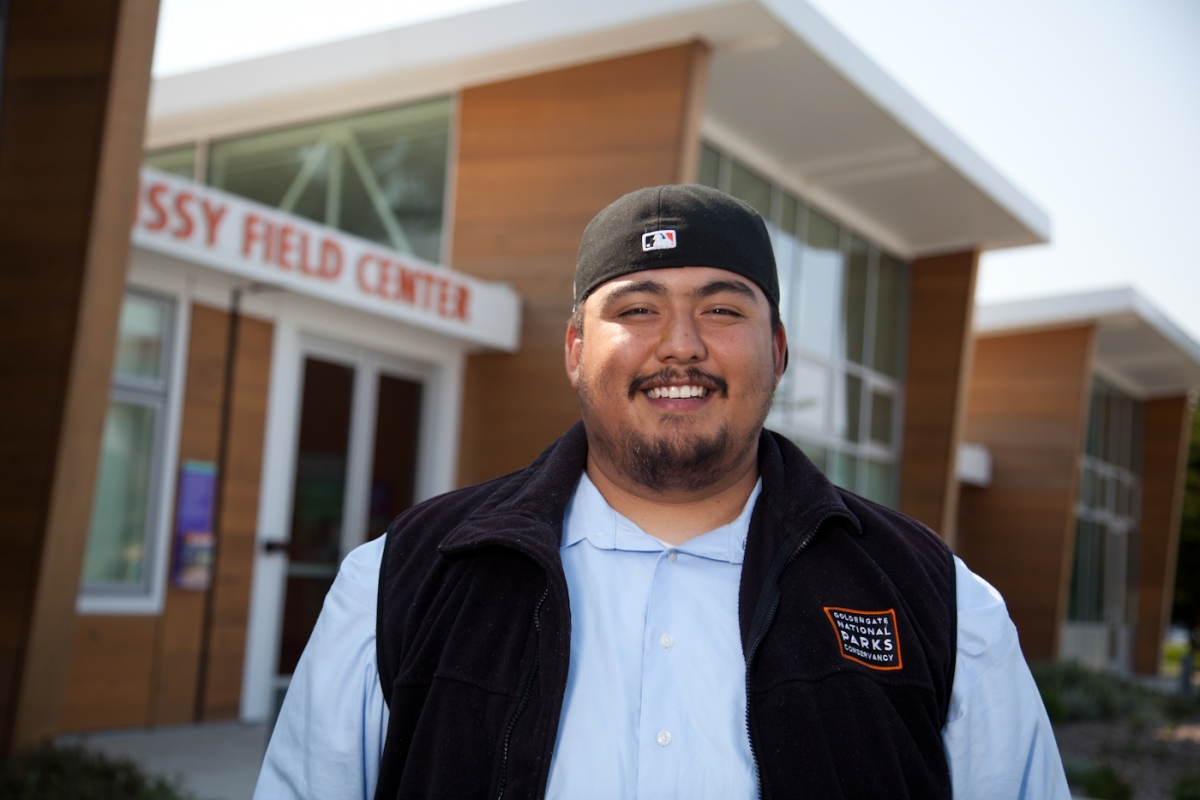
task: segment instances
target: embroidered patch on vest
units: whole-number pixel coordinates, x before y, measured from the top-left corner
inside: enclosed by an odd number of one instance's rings
[[[897,670],[902,668],[902,662],[894,609],[875,611],[864,611],[835,607],[823,607],[833,627],[842,656],[870,668],[880,670]]]

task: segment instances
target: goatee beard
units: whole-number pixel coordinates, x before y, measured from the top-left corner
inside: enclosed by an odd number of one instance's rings
[[[647,437],[624,421],[613,430],[605,430],[592,412],[592,400],[587,382],[580,382],[579,389],[581,412],[590,442],[600,455],[634,483],[656,493],[675,492],[696,492],[714,485],[727,476],[757,446],[759,430],[769,408],[769,395],[758,425],[751,428],[752,433],[739,442],[726,424],[710,437],[690,434],[687,429],[690,423],[681,415],[665,416],[662,435]]]

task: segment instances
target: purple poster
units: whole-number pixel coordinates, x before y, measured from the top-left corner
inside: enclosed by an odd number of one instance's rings
[[[171,581],[178,589],[206,590],[211,583],[214,544],[213,519],[216,482],[216,468],[213,462],[188,460],[182,464],[179,483],[175,532],[175,555]]]

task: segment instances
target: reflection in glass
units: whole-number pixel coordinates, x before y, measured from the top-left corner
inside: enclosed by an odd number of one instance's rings
[[[145,576],[147,517],[158,410],[155,406],[113,399],[109,404],[104,427],[100,460],[92,508],[83,573],[84,582],[90,584],[140,584]]]
[[[871,412],[870,435],[871,440],[880,444],[892,445],[893,430],[894,398],[890,395],[880,393],[876,391],[871,391]]]
[[[834,356],[834,343],[840,327],[840,311],[842,300],[844,258],[839,246],[839,231],[836,224],[810,210],[803,246],[798,297],[798,331],[792,342],[820,356],[830,357]]]
[[[851,442],[858,442],[860,437],[860,427],[862,388],[862,378],[848,374],[842,374],[835,382],[835,396],[833,406],[833,431],[840,437]]]
[[[869,251],[866,242],[856,237],[850,239],[849,255],[847,264],[843,314],[845,343],[844,357],[855,363],[863,363],[865,337],[868,261]]]
[[[873,501],[888,506],[894,505],[895,499],[895,466],[870,459],[867,463],[866,476],[867,484],[864,491],[864,496]]]
[[[796,443],[802,451],[819,470],[826,471],[828,452],[827,448],[799,439]]]
[[[163,349],[165,336],[167,310],[164,303],[136,295],[126,295],[123,301],[119,321],[118,339],[115,357],[115,372],[118,377],[158,379],[162,378]]]
[[[793,355],[787,372],[791,374],[789,389],[784,418],[791,426],[818,431],[824,431],[826,427],[830,393],[830,369]]]
[[[210,181],[212,185],[381,243],[436,263],[440,256],[451,108],[449,100],[436,100],[395,109],[218,142],[210,146]]]
[[[856,457],[840,452],[832,452],[830,456],[830,462],[827,474],[833,483],[852,492],[857,491],[857,481],[858,461]]]
[[[336,575],[340,557],[354,369],[308,357],[305,361],[297,451],[282,638],[279,657],[279,674],[291,674],[309,638],[325,597]]]
[[[899,377],[901,360],[902,326],[904,302],[905,266],[886,254],[881,254],[878,263],[877,294],[873,354],[873,368],[891,377]]]
[[[417,453],[422,387],[419,383],[387,375],[380,375],[377,398],[376,425],[374,441],[367,538],[373,539],[383,534],[392,520],[413,505],[417,465]]]
[[[760,176],[735,161],[732,165],[730,184],[730,194],[754,207],[764,219],[770,219],[771,187],[770,183]]]
[[[780,220],[779,224],[781,229],[786,233],[795,236],[798,231],[798,221],[799,203],[795,197],[787,193],[783,193],[782,198]]]
[[[720,154],[710,146],[704,144],[701,149],[701,154],[697,177],[697,183],[719,189]]]
[[[193,144],[182,147],[159,150],[145,154],[144,163],[148,166],[188,180],[194,180],[196,163],[196,148]]]
[[[786,327],[791,317],[791,302],[796,270],[796,256],[798,248],[798,243],[794,237],[772,225],[768,225],[768,230],[771,234],[772,244],[776,262],[780,293],[780,305],[779,309],[780,317]]]

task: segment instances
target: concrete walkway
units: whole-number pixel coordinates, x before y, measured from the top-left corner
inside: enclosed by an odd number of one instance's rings
[[[66,735],[56,741],[63,745],[77,745],[112,756],[131,759],[149,773],[181,779],[184,788],[199,800],[251,800],[267,743],[267,728],[264,724],[210,723],[204,724]]]

